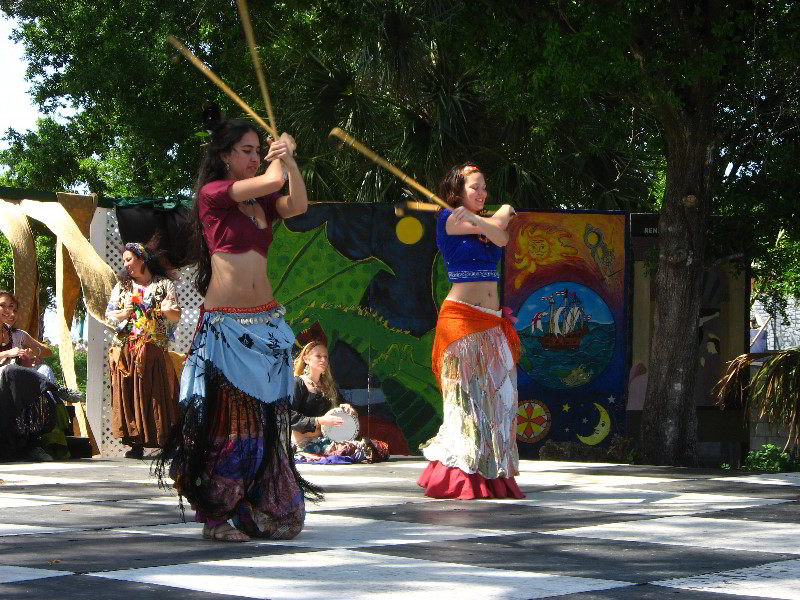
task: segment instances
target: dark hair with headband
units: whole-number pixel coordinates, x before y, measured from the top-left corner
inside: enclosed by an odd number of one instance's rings
[[[465,187],[466,176],[481,171],[473,162],[465,162],[467,163],[452,167],[442,180],[439,186],[439,197],[443,199],[450,207],[455,208],[461,206],[463,198],[462,197]]]
[[[129,242],[123,247],[122,252],[128,251],[141,260],[152,275],[165,277],[171,279],[175,278],[174,268],[170,264],[166,257],[166,251],[159,249],[158,237],[154,236],[146,245],[138,242]],[[118,278],[122,283],[126,283],[132,280],[131,276],[124,267],[118,274]]]
[[[227,178],[228,174],[225,164],[221,157],[232,150],[234,145],[240,141],[248,132],[254,132],[258,137],[260,146],[262,142],[262,135],[253,123],[242,119],[220,119],[219,111],[211,107],[205,109],[203,115],[205,125],[212,135],[199,169],[194,190],[194,203],[189,227],[191,236],[189,252],[191,262],[197,262],[197,272],[194,283],[196,288],[201,295],[205,295],[211,281],[211,259],[209,250],[204,237],[202,223],[199,216],[199,209],[197,201],[198,192],[206,183]]]

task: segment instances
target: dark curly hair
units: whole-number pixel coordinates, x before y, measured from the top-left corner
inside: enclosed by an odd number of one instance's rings
[[[190,262],[197,262],[197,272],[194,283],[196,288],[201,295],[205,296],[211,280],[211,256],[203,234],[203,229],[199,214],[198,193],[205,184],[217,180],[225,179],[227,175],[226,168],[221,156],[231,151],[234,145],[240,141],[246,133],[253,131],[259,137],[259,144],[263,143],[261,133],[252,122],[241,119],[230,119],[216,120],[220,115],[211,111],[210,118],[208,109],[204,115],[204,121],[211,132],[210,142],[207,147],[199,169],[194,189],[194,202],[190,224]]]
[[[443,199],[450,207],[455,208],[461,206],[463,193],[465,188],[465,181],[466,177],[463,173],[466,168],[470,167],[478,172],[481,172],[480,168],[473,162],[469,161],[468,162],[452,167],[444,177],[440,183],[439,188],[439,197]]]
[[[147,255],[144,259],[139,253],[126,246],[121,249],[121,254],[128,250],[143,261],[146,267],[153,276],[160,276],[174,280],[177,276],[174,268],[167,258],[167,251],[162,249],[159,236],[155,235],[145,244],[141,244],[145,247]],[[124,267],[117,274],[118,279],[124,286],[133,279]]]

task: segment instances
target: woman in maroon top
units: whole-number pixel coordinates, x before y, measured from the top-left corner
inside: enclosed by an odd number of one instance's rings
[[[170,474],[181,497],[189,500],[196,513],[196,520],[204,523],[203,537],[223,541],[247,541],[251,536],[290,540],[301,531],[305,517],[304,494],[318,491],[298,475],[290,451],[289,412],[294,383],[291,367],[292,332],[283,319],[284,309],[275,301],[267,274],[267,253],[272,237],[273,221],[304,213],[308,207],[305,185],[293,155],[295,141],[285,133],[268,147],[266,170],[260,175],[262,143],[256,126],[244,120],[227,120],[213,124],[211,140],[200,168],[195,191],[194,220],[195,240],[193,246],[198,249],[196,286],[205,301],[181,379],[181,422],[161,460],[160,476],[164,479],[166,461],[171,459]],[[280,193],[288,182],[288,193]]]

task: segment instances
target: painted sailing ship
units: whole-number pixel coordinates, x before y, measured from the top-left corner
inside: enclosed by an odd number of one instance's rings
[[[542,297],[547,301],[549,306],[546,311],[536,313],[532,318],[531,327],[532,334],[538,330],[545,333],[537,338],[544,349],[563,350],[578,349],[582,337],[588,333],[588,323],[592,316],[585,313],[582,301],[575,292],[571,293],[566,289],[552,296]]]

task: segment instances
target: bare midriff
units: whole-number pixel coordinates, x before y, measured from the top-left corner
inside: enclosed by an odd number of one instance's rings
[[[230,254],[218,252],[211,256],[211,266],[212,274],[210,282],[204,301],[204,308],[209,309],[220,307],[244,308],[260,306],[272,302],[273,298],[272,287],[267,275],[267,258],[254,250],[239,254]]]
[[[467,303],[489,309],[494,310],[499,310],[500,306],[497,286],[497,282],[491,281],[479,281],[477,282],[470,282],[454,283],[447,297],[449,299]]]

